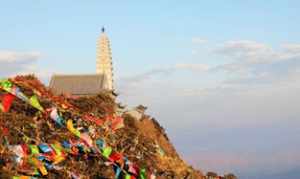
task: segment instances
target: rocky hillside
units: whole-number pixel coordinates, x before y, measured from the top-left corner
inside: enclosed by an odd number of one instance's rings
[[[0,178],[71,178],[110,179],[115,178],[124,179],[156,179],[170,178],[181,179],[197,179],[203,178],[202,173],[187,165],[179,156],[163,129],[156,120],[144,114],[141,106],[133,111],[128,111],[115,102],[115,95],[111,92],[103,92],[93,97],[72,98],[65,96],[55,96],[37,79],[33,76],[16,76],[18,77],[0,81],[0,114]]]

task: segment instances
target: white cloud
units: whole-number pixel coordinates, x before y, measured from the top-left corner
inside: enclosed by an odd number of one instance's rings
[[[207,40],[202,38],[197,37],[193,37],[195,38],[192,38],[192,43],[197,44],[203,44],[209,42]]]
[[[210,69],[209,65],[205,64],[191,64],[183,63],[179,63],[175,65],[175,68],[178,69],[182,69],[196,71],[202,72],[204,71],[208,71]]]
[[[241,61],[246,61],[250,63],[264,63],[270,61],[272,61],[274,55],[276,55],[272,48],[269,46],[265,44],[253,41],[243,40],[239,41],[229,41],[222,44],[220,48],[218,48],[214,51],[218,53],[218,54],[223,55],[229,58],[233,58],[238,60]]]
[[[36,62],[41,58],[41,54],[42,53],[33,51],[31,52],[20,52],[16,51],[0,50],[0,76],[3,77],[10,76],[18,74],[33,73],[37,71]]]
[[[39,52],[20,52],[3,50],[1,51],[0,49],[0,62],[5,63],[15,63],[28,61],[29,62],[39,59],[41,57],[41,53]]]
[[[247,84],[252,85],[254,81],[256,83],[267,83],[275,81],[282,78],[292,71],[296,70],[300,68],[300,44],[284,44],[278,49],[273,48],[269,45],[253,41],[230,41],[225,43],[215,50],[215,51],[219,56],[228,58],[232,62],[220,65],[215,68],[215,70],[218,70],[235,75],[234,78],[228,79],[227,78],[226,82],[231,82]]]
[[[204,72],[209,70],[211,68],[206,64],[197,64],[180,63],[167,67],[154,68],[150,70],[143,73],[139,74],[129,77],[122,78],[121,82],[122,81],[126,81],[127,85],[129,83],[134,84],[138,84],[141,82],[143,82],[152,78],[152,77],[159,76],[166,76],[178,71],[183,70],[195,71],[200,72]]]
[[[294,53],[295,53],[299,54],[300,52],[300,44],[293,44],[289,43],[288,44],[284,44],[281,46],[289,52]]]

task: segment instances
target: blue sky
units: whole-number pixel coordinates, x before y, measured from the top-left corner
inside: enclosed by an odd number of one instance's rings
[[[234,172],[243,178],[279,173],[299,168],[300,154],[296,149],[300,147],[300,132],[298,128],[300,113],[298,109],[300,98],[298,94],[300,86],[300,31],[299,16],[300,2],[295,0],[244,1],[238,0],[216,1],[77,1],[13,1],[0,1],[0,75],[4,77],[22,73],[35,73],[47,83],[52,73],[95,73],[96,40],[100,33],[100,29],[104,25],[111,40],[117,88],[120,94],[120,101],[132,105],[143,104],[149,107],[149,111],[166,129],[173,142],[183,157],[191,163],[205,172],[209,170],[220,172]]]

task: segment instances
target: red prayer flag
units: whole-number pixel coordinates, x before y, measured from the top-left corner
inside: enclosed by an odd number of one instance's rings
[[[97,125],[99,126],[103,125],[104,121],[101,119],[97,117],[95,117],[91,115],[88,115],[88,114],[83,117],[84,120],[93,122]]]
[[[116,130],[124,127],[124,119],[121,117],[115,117],[112,121],[111,127],[114,132]]]
[[[3,127],[2,130],[2,132],[4,136],[8,136],[9,132],[9,129],[5,127]]]
[[[27,155],[31,153],[30,152],[27,144],[21,144],[21,146],[25,155],[26,153]]]
[[[15,99],[15,96],[9,93],[7,94],[5,94],[2,100],[3,112],[8,112],[14,99]]]
[[[115,162],[116,161],[120,161],[118,160],[122,159],[122,154],[120,153],[114,152],[116,153],[111,154],[109,158],[111,161]]]

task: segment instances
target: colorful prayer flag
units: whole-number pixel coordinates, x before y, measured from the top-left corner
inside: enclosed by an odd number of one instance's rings
[[[90,147],[94,146],[93,145],[93,142],[91,138],[88,133],[84,133],[80,134],[80,139],[81,139]]]
[[[73,123],[71,119],[70,118],[67,122],[67,126],[68,130],[78,137],[80,137],[80,131],[74,128]]]
[[[12,94],[19,98],[20,99],[26,102],[30,101],[29,100],[27,96],[23,93],[21,91],[19,87],[15,86],[12,88]]]
[[[11,106],[13,101],[15,98],[15,96],[9,93],[7,94],[5,94],[2,100],[2,111],[4,112],[8,112]]]
[[[11,145],[13,146],[9,146],[9,150],[13,152],[16,156],[15,160],[16,160],[17,163],[21,163],[22,162],[22,158],[26,155],[25,154],[21,145]]]
[[[93,122],[97,125],[99,126],[103,125],[104,121],[101,119],[91,115],[87,115],[83,116],[83,118],[84,120]]]
[[[96,142],[97,147],[102,150],[105,146],[105,142],[101,139],[97,139]]]
[[[53,157],[53,164],[57,164],[64,160],[65,160],[65,156],[62,150],[63,150],[63,149],[60,143],[59,142],[55,142],[57,143],[51,144],[51,146],[55,152],[55,155]]]
[[[103,153],[102,153],[104,157],[109,158],[109,157],[112,152],[112,148],[110,147],[106,147],[103,149]]]
[[[13,176],[12,179],[36,179],[36,177],[26,176]]]
[[[8,80],[1,80],[0,83],[0,87],[6,91],[9,92],[13,91],[12,90],[12,88],[13,84]]]
[[[57,143],[51,144],[51,146],[54,150],[57,156],[58,155],[62,155],[62,149],[63,149],[59,142],[55,142]]]
[[[58,108],[52,108],[50,114],[50,118],[55,121],[55,123],[59,125],[61,128],[63,125],[63,118],[60,116],[59,115],[57,109]]]
[[[62,143],[62,146],[65,148],[70,149],[71,147],[71,145],[69,141],[64,140]]]
[[[38,148],[37,145],[29,145],[30,151],[31,149],[31,154],[39,154],[40,153]]]
[[[39,144],[38,146],[43,153],[47,153],[52,152],[52,149],[47,145],[49,144]]]
[[[146,174],[146,169],[144,168],[143,167],[140,171],[140,173],[139,178],[142,179],[147,179]]]
[[[121,168],[115,165],[113,166],[115,174],[115,179],[120,179],[121,175],[121,170],[122,172]]]
[[[150,179],[156,179],[156,176],[152,173],[150,177]]]
[[[109,158],[111,161],[115,162],[116,161],[120,161],[118,160],[122,159],[122,154],[117,152],[115,152],[111,154]]]
[[[116,117],[112,119],[112,123],[111,126],[113,131],[115,131],[116,130],[124,127],[124,119],[121,117]]]
[[[35,108],[41,111],[44,111],[43,107],[41,106],[36,95],[34,95],[29,99],[29,103]]]
[[[47,170],[41,161],[40,161],[33,157],[31,157],[29,161],[31,161],[29,162],[35,166],[35,167],[39,169],[40,173],[44,176],[48,174]]]
[[[133,163],[130,163],[128,170],[128,172],[129,172],[135,175],[138,175],[138,172],[136,168]]]

